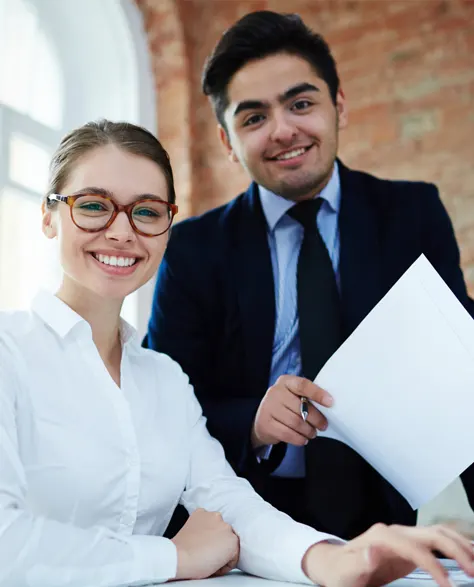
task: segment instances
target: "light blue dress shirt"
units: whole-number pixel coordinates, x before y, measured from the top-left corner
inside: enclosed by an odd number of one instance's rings
[[[259,186],[259,193],[263,210],[267,223],[267,232],[274,279],[276,318],[269,386],[273,385],[280,375],[287,374],[302,375],[298,327],[297,300],[297,262],[305,230],[300,223],[286,214],[294,203]],[[324,199],[317,217],[317,226],[328,250],[339,287],[339,261],[340,243],[338,225],[341,195],[339,172],[336,162],[330,181],[318,196]],[[274,474],[283,477],[301,478],[305,476],[304,448],[288,445],[286,455]]]

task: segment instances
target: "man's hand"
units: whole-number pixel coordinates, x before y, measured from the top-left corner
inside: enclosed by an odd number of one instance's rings
[[[327,427],[327,419],[310,403],[309,410],[306,422],[301,418],[300,411],[301,397],[305,397],[327,407],[332,406],[332,397],[327,392],[310,381],[301,377],[289,375],[282,375],[267,391],[259,406],[253,425],[251,440],[254,448],[266,445],[271,445],[283,442],[298,446],[302,446],[315,437],[318,429],[324,431]]]
[[[220,576],[235,568],[239,557],[239,540],[232,527],[224,522],[220,513],[207,511],[203,509],[198,509],[192,513],[183,527],[172,540],[177,549],[178,560],[176,580],[191,579],[203,579],[212,576]]]
[[[418,567],[430,574],[440,587],[452,587],[447,572],[432,551],[438,551],[448,558],[455,559],[468,576],[474,576],[474,550],[469,540],[446,526],[419,527],[389,526],[377,524],[360,536],[344,545],[336,545],[325,543],[316,544],[308,550],[303,560],[303,570],[311,580],[325,587],[377,587],[403,577]]]

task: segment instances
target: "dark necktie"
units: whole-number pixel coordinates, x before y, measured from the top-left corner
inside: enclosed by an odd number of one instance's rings
[[[304,235],[298,259],[297,274],[297,291],[300,347],[303,375],[312,381],[342,342],[341,315],[340,301],[333,267],[326,247],[317,227],[316,218],[322,203],[321,197],[299,203],[289,210],[288,214],[300,222],[304,228]],[[306,483],[305,508],[308,514],[303,521],[319,530],[324,531],[346,538],[351,538],[366,529],[363,503],[365,499],[364,464],[360,456],[346,445],[331,438],[318,437],[305,447]]]
[[[333,266],[326,247],[317,227],[316,218],[322,203],[322,198],[310,199],[297,204],[289,210],[288,214],[299,222],[304,228],[304,236],[299,254],[297,270],[297,291],[299,326],[299,333],[303,375],[312,381],[329,358],[337,349],[341,343],[341,330],[340,301]]]

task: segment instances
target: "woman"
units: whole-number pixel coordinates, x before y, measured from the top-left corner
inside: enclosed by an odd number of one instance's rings
[[[468,574],[474,572],[471,544],[454,532],[445,528],[419,529],[376,527],[348,544],[334,544],[331,537],[296,523],[261,500],[245,481],[236,477],[224,458],[220,445],[208,435],[200,408],[185,374],[169,357],[141,348],[133,329],[119,318],[124,298],[153,277],[163,256],[176,207],[172,172],[166,152],[149,132],[129,124],[104,121],[85,125],[64,138],[52,160],[49,187],[43,206],[43,231],[47,237],[58,240],[63,276],[57,295],[38,294],[30,311],[1,315],[0,322],[0,586],[112,587],[162,582],[173,579],[196,579],[224,573],[237,565],[245,571],[268,578],[349,587],[383,583],[406,573],[418,565],[431,572],[440,585],[448,587],[448,578],[430,551],[435,548],[458,560]],[[172,541],[161,537],[179,500],[194,514]]]

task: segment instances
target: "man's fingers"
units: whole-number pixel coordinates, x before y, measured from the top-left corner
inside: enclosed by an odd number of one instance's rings
[[[305,397],[325,407],[331,407],[333,404],[333,398],[328,392],[307,379],[295,376],[287,376],[284,380],[286,387],[294,394],[300,397]]]
[[[328,405],[331,405],[331,396],[308,380],[295,376],[286,375],[280,377],[275,384],[268,391],[257,413],[255,424],[255,434],[262,444],[273,444],[277,442],[285,442],[297,446],[302,446],[316,437],[317,429],[323,430],[327,429],[327,421],[324,415],[312,405],[308,404],[308,417],[305,421],[301,416],[301,397],[313,398],[317,397]]]
[[[282,399],[283,406],[284,406],[293,412],[298,418],[298,420],[294,420],[294,426],[284,420],[280,412],[274,415],[281,421],[285,422],[293,428],[304,434],[303,430],[299,430],[298,426],[298,422],[304,422],[301,416],[301,397],[291,393],[287,393]],[[306,422],[314,429],[326,430],[328,423],[326,417],[308,401],[308,415]],[[313,430],[313,436],[307,438],[313,438],[315,430]]]
[[[275,419],[303,436],[308,440],[311,440],[315,438],[317,433],[316,428],[309,423],[308,420],[304,421],[299,412],[295,414],[290,408],[285,408],[285,410],[275,415]]]
[[[273,428],[272,433],[279,441],[283,442],[297,446],[305,446],[309,439],[305,436],[273,417],[272,428]]]
[[[328,423],[326,417],[318,410],[311,404],[309,404],[307,422],[314,428],[323,431],[327,429]]]
[[[327,391],[313,383],[308,382],[308,393],[304,396],[316,403],[328,408],[332,406],[334,402],[333,398]]]
[[[316,429],[307,421],[303,420],[300,411],[300,399],[293,396],[290,398],[286,398],[284,403],[274,407],[270,416],[270,425],[274,420],[293,430],[303,436],[308,440],[315,438],[316,434]],[[284,441],[282,438],[278,440]]]

